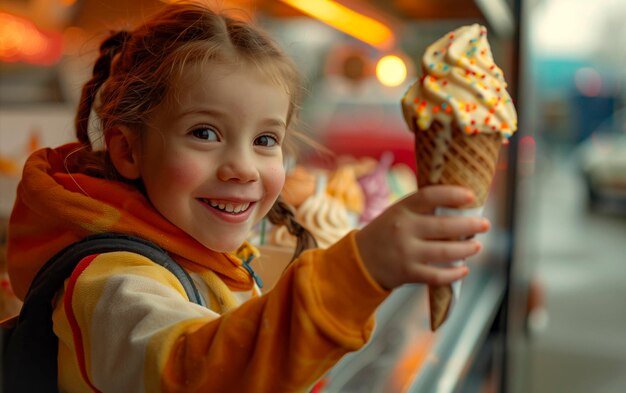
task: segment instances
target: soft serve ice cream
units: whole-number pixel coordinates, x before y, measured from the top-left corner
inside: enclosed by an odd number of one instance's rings
[[[315,238],[319,247],[324,248],[328,247],[336,242],[348,233],[353,227],[346,208],[344,204],[340,201],[324,192],[319,192],[308,198],[298,209],[297,214],[297,219],[306,229],[310,231]]]
[[[434,121],[439,121],[445,128],[457,127],[467,134],[486,133],[500,133],[504,137],[510,137],[517,128],[517,115],[511,99],[506,89],[507,85],[502,70],[495,64],[487,38],[487,29],[477,23],[469,26],[464,26],[442,37],[427,48],[422,59],[423,75],[409,90],[402,100],[403,111],[406,122],[414,132],[428,130]]]
[[[346,205],[340,200],[332,196],[327,192],[325,176],[321,175],[318,178],[317,192],[311,195],[296,209],[295,216],[296,220],[311,233],[316,240],[319,247],[325,248],[335,243],[354,228],[353,221],[350,217]],[[287,247],[295,247],[296,243],[295,237],[290,234],[284,226],[274,227],[270,237],[272,244]]]

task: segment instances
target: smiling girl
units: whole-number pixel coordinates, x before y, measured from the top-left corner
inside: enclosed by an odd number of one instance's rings
[[[94,233],[116,232],[137,236],[158,244],[190,274],[208,307],[190,303],[177,279],[168,270],[137,254],[118,251],[95,254],[82,259],[54,300],[53,327],[58,340],[58,386],[61,391],[160,392],[305,392],[344,355],[365,345],[374,326],[373,313],[393,288],[405,283],[448,284],[468,274],[465,267],[443,268],[432,264],[460,259],[478,252],[480,245],[474,240],[448,241],[486,231],[489,223],[479,218],[432,216],[435,206],[457,207],[468,203],[474,197],[469,191],[454,187],[429,187],[398,202],[361,230],[352,232],[328,249],[313,248],[299,253],[312,244],[310,235],[295,221],[278,197],[284,182],[283,152],[293,129],[301,86],[294,65],[270,39],[247,23],[215,13],[199,5],[171,5],[132,32],[116,32],[103,42],[91,79],[85,84],[76,120],[78,142],[34,153],[26,164],[10,223],[8,258],[12,283],[18,296],[24,297],[36,273],[55,252]],[[273,289],[261,296],[241,257],[251,254],[246,241],[252,227],[266,216],[287,226],[299,239],[298,255]],[[105,150],[94,150],[87,130],[92,109],[97,115]]]

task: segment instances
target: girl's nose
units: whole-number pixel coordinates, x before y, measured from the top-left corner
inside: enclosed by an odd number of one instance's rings
[[[217,175],[221,181],[235,181],[241,183],[245,183],[257,181],[260,177],[258,169],[251,159],[240,155],[238,156],[228,157],[222,161],[218,168]]]

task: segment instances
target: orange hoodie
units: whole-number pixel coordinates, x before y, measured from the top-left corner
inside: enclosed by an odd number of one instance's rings
[[[202,392],[304,392],[345,354],[360,348],[372,334],[374,309],[389,295],[367,273],[358,255],[353,232],[328,249],[316,249],[305,252],[292,264],[275,287],[261,297],[249,274],[235,255],[208,250],[159,214],[139,190],[122,183],[90,177],[68,166],[68,156],[77,151],[79,144],[69,144],[56,149],[44,149],[33,154],[26,163],[9,226],[8,262],[11,281],[17,295],[23,299],[35,274],[49,258],[64,247],[91,234],[105,232],[121,232],[143,237],[161,246],[190,273],[209,306],[205,308],[188,302],[180,283],[169,271],[136,254],[115,252],[90,256],[81,261],[57,298],[53,316],[54,330],[59,339],[59,386],[63,391]]]

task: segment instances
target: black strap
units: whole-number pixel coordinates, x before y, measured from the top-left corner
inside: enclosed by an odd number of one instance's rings
[[[126,251],[143,255],[173,273],[181,283],[190,301],[197,304],[206,305],[187,272],[179,265],[162,249],[150,241],[125,234],[107,233],[90,236],[69,246],[58,253],[45,264],[35,277],[27,294],[14,328],[10,329],[3,329],[3,384],[5,392],[57,392],[57,364],[58,342],[52,328],[53,298],[80,261],[90,255],[118,251]]]

